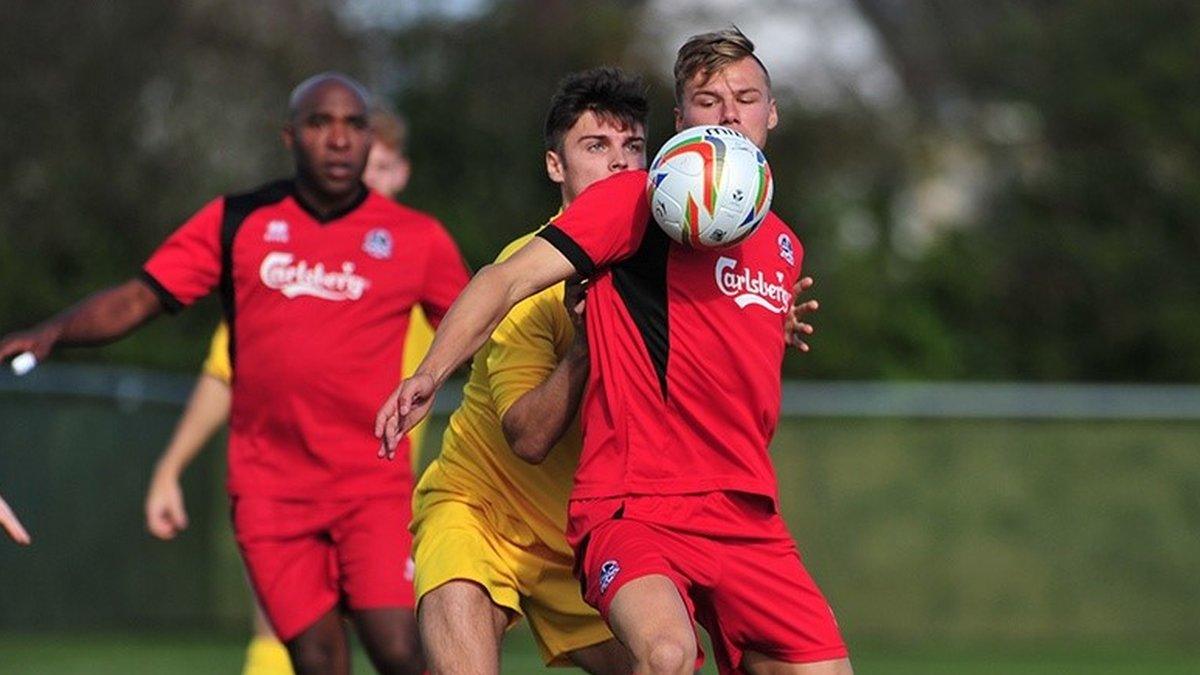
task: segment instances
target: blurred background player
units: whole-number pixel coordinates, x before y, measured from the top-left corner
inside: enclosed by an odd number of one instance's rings
[[[31,543],[31,539],[24,527],[12,510],[2,497],[0,497],[0,525],[17,544],[27,545]]]
[[[228,419],[230,413],[232,368],[229,357],[227,327],[223,321],[214,333],[209,352],[188,402],[169,443],[157,463],[146,495],[145,508],[147,528],[153,536],[166,540],[172,539],[189,524],[180,479],[185,469]],[[371,111],[370,121],[373,138],[362,180],[366,187],[395,200],[408,183],[411,167],[406,151],[407,130],[404,120],[394,113],[377,107]],[[275,635],[256,602],[253,614],[254,635],[247,650],[243,675],[283,675],[293,672],[286,649]],[[405,341],[403,375],[408,376],[423,357],[433,336],[433,330],[419,305],[413,307]],[[424,426],[413,431],[411,442],[413,467],[417,466],[424,433]]]
[[[584,602],[573,574],[574,555],[565,538],[567,498],[582,444],[576,414],[589,371],[585,332],[576,329],[567,305],[576,306],[579,294],[566,301],[562,282],[516,305],[475,355],[460,407],[451,415],[440,453],[419,482],[414,503],[414,554],[422,641],[432,673],[468,675],[499,672],[501,643],[505,630],[524,616],[528,621],[544,661],[550,665],[577,665],[592,673],[630,673],[633,662],[596,612]],[[645,137],[648,106],[641,81],[611,67],[571,74],[562,81],[552,99],[545,126],[545,159],[548,177],[559,186],[564,209],[588,186],[619,171],[645,168]],[[532,232],[508,245],[496,260],[504,260],[535,236]]]
[[[751,303],[744,308],[714,286],[714,271],[731,259],[746,275],[780,279],[772,295],[785,293],[799,281],[802,247],[793,232],[771,213],[753,237],[723,250],[693,250],[673,245],[651,218],[645,195],[646,173],[620,173],[594,185],[524,247],[506,260],[480,271],[457,300],[423,364],[384,404],[375,423],[385,456],[406,429],[428,412],[434,394],[454,367],[484,341],[515,303],[573,275],[590,276],[587,315],[591,369],[582,409],[584,446],[569,503],[568,536],[578,558],[577,569],[586,601],[598,610],[635,657],[637,673],[693,673],[699,661],[695,622],[708,630],[720,672],[843,674],[852,670],[830,606],[810,578],[778,511],[778,484],[767,450],[781,409],[780,369],[788,338],[781,334],[790,324],[789,308]],[[676,128],[720,124],[737,130],[762,147],[778,119],[768,74],[745,35],[729,30],[692,37],[680,49],[676,63]]]
[[[245,194],[215,198],[166,240],[145,265],[141,276],[98,293],[29,330],[0,339],[0,360],[27,350],[43,361],[56,345],[94,345],[119,338],[165,310],[176,311],[219,288],[230,328],[229,356],[233,366],[228,482],[234,530],[254,591],[299,673],[346,673],[350,668],[341,610],[347,607],[375,667],[385,673],[418,673],[423,669],[415,622],[409,558],[412,472],[407,463],[385,472],[364,453],[375,444],[367,426],[377,396],[386,396],[400,362],[411,308],[420,303],[436,324],[465,282],[468,274],[455,244],[437,221],[368,190],[361,181],[370,147],[369,96],[360,83],[340,73],[324,73],[304,81],[292,91],[282,138],[295,159],[295,176]]]

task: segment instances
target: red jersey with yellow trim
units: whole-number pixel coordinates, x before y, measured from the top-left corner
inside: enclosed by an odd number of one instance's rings
[[[376,409],[397,384],[411,309],[419,303],[435,326],[469,278],[464,261],[449,235],[436,219],[364,190],[362,199],[343,211],[321,219],[298,199],[290,182],[284,180],[249,193],[214,199],[167,239],[144,266],[144,277],[169,309],[178,309],[219,287],[231,333],[230,346],[233,367],[228,486],[231,494],[307,500],[336,499],[400,493],[412,490],[411,462],[380,462],[376,457],[378,442],[372,434]]]
[[[792,301],[791,291],[800,274],[803,250],[795,234],[771,213],[754,234],[731,248],[695,251],[672,242],[652,220],[646,197],[646,171],[628,171],[592,185],[539,235],[565,254],[579,273],[592,278],[586,314],[591,362],[590,379],[582,410],[584,443],[572,500],[642,494],[681,494],[728,490],[776,497],[777,483],[767,450],[778,420],[781,395],[780,371],[785,350],[783,326]]]

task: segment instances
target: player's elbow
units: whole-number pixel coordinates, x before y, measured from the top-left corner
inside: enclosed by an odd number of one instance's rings
[[[526,462],[535,465],[542,463],[549,454],[549,445],[536,438],[536,434],[522,428],[512,420],[512,416],[506,416],[502,422],[503,432],[510,447],[517,456]]]

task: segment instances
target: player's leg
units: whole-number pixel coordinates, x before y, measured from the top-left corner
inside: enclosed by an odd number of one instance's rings
[[[234,498],[232,516],[235,535],[250,581],[260,604],[276,633],[286,645],[295,673],[349,672],[349,659],[345,636],[337,609],[339,597],[336,586],[337,562],[327,535],[328,510],[319,505],[259,498]]]
[[[500,673],[500,648],[504,631],[511,621],[511,613],[491,602],[491,597],[483,587],[472,581],[452,580],[423,595],[420,602],[419,621],[421,636],[432,675],[492,675]]]
[[[618,589],[607,610],[608,623],[619,640],[627,646],[634,656],[635,672],[657,675],[685,675],[694,671],[698,648],[690,613],[675,583],[665,575],[648,575],[629,581]]]
[[[412,538],[407,526],[411,518],[411,498],[406,494],[391,496],[358,499],[345,503],[330,530],[336,552],[342,593],[355,621],[363,645],[376,669],[382,673],[420,673],[425,669],[414,612],[413,563],[410,557]]]
[[[693,620],[694,608],[688,592],[694,583],[704,583],[699,574],[707,577],[686,550],[688,541],[660,526],[616,516],[591,528],[581,554],[579,570],[586,602],[601,612],[616,637],[633,653],[635,672],[652,674],[693,673],[701,663]],[[572,520],[584,516],[573,504]]]
[[[430,671],[438,675],[455,674],[498,673],[500,661],[500,645],[504,630],[520,616],[520,599],[512,569],[513,547],[498,533],[499,527],[494,518],[495,512],[461,500],[451,492],[418,490],[413,525],[416,568],[415,590],[418,597],[418,621]]]
[[[336,608],[329,611],[301,633],[285,642],[294,669],[297,675],[350,675],[350,662],[347,641],[340,614]]]
[[[412,609],[395,607],[359,610],[353,611],[353,617],[364,647],[377,671],[385,675],[416,675],[424,671],[424,667],[415,614]]]

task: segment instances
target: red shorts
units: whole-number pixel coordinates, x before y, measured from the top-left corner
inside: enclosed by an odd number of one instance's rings
[[[577,556],[586,601],[607,618],[610,604],[624,583],[649,575],[664,575],[675,584],[693,619],[707,630],[713,643],[717,665],[721,673],[738,672],[744,651],[753,651],[784,662],[805,663],[844,658],[848,653],[829,605],[801,563],[796,546],[769,498],[737,493],[713,492],[693,495],[648,496],[572,501],[570,505],[571,534],[585,536]]]
[[[412,540],[408,527],[411,517],[411,497],[404,495],[325,502],[290,501],[253,497],[233,497],[231,507],[234,532],[253,587],[280,640],[287,641],[296,637],[342,601],[351,609],[414,607],[413,568],[410,556]]]

